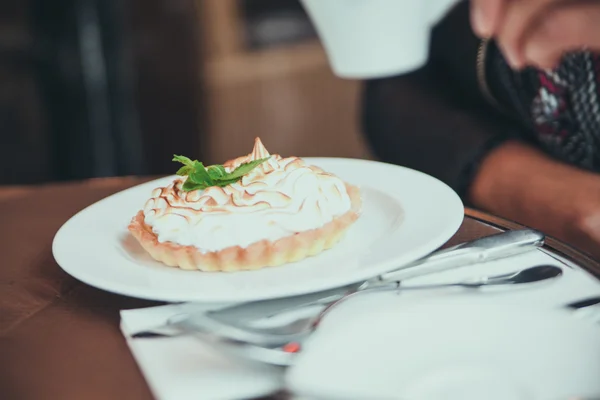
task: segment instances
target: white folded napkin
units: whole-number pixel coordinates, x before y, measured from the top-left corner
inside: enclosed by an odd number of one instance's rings
[[[267,395],[283,387],[283,369],[248,361],[219,353],[209,345],[193,337],[184,337],[145,339],[132,339],[128,334],[164,324],[169,318],[182,313],[220,308],[225,305],[203,305],[196,303],[186,303],[132,310],[121,311],[121,327],[133,354],[157,400],[199,399],[214,400],[250,399]],[[554,258],[539,250],[534,250],[528,253],[482,265],[466,267],[412,280],[410,284],[447,282],[468,277],[506,273],[536,265],[549,264],[563,266],[564,273],[562,277],[545,282],[519,287],[485,289],[485,293],[472,293],[474,301],[484,301],[523,304],[531,302],[559,306],[588,297],[600,295],[600,282],[588,273],[578,268],[567,267]],[[397,302],[399,306],[409,306],[413,301],[434,296],[470,295],[459,289],[425,291],[405,291],[397,295],[393,293],[377,293],[358,296],[335,308],[324,320],[319,329],[319,334],[326,334],[328,325],[372,310],[383,303]]]
[[[192,337],[185,337],[142,339],[132,339],[128,334],[161,325],[169,318],[178,314],[194,311],[214,309],[218,306],[199,305],[187,303],[121,311],[121,329],[125,336],[132,352],[157,400],[203,399],[204,400],[228,400],[257,398],[277,391],[282,385],[282,369],[240,359],[225,355],[213,349],[210,345]]]

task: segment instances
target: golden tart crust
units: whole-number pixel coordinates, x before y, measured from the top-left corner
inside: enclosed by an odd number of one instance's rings
[[[231,272],[249,270],[257,270],[262,268],[276,266],[301,260],[319,253],[334,246],[343,236],[346,231],[358,218],[362,204],[359,188],[345,183],[346,188],[351,202],[351,210],[336,218],[319,228],[301,232],[274,241],[262,240],[246,247],[234,246],[211,252],[203,252],[193,246],[184,246],[169,242],[159,242],[152,230],[144,221],[144,211],[139,211],[129,225],[128,229],[141,245],[154,259],[172,267],[176,267],[186,270],[198,270],[208,272]]]

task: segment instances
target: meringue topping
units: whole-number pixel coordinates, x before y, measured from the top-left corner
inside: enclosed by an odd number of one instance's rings
[[[235,183],[224,187],[212,186],[205,189],[185,192],[182,187],[186,177],[176,179],[166,187],[155,189],[144,207],[145,223],[150,226],[160,242],[170,242],[186,246],[194,246],[203,252],[216,251],[232,246],[246,247],[253,243],[263,240],[273,241],[300,232],[318,228],[350,210],[351,204],[344,182],[333,174],[328,173],[317,167],[308,165],[299,157],[283,158],[278,154],[271,155],[257,137],[251,154],[227,161],[223,166],[229,173],[242,163],[265,158],[269,158]]]

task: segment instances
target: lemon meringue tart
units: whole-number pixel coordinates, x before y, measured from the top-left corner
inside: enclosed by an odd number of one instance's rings
[[[230,160],[223,164],[205,167],[202,163],[180,156],[173,159],[184,164],[177,173],[179,177],[165,187],[155,188],[150,198],[129,224],[129,230],[145,250],[156,260],[170,266],[188,270],[213,271],[232,271],[253,270],[298,261],[333,247],[359,216],[361,205],[360,189],[343,181],[336,176],[306,162],[298,157],[283,158],[279,155],[269,153],[257,137],[253,150],[249,155]]]

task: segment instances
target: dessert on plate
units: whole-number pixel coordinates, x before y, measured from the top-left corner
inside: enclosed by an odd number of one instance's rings
[[[300,260],[317,254],[335,245],[359,216],[361,202],[360,189],[345,182],[336,176],[306,162],[298,157],[283,157],[269,153],[257,137],[253,151],[249,154],[226,162],[222,165],[205,166],[201,163],[182,156],[175,156],[174,160],[184,164],[177,173],[178,177],[166,186],[155,189],[150,198],[129,224],[129,230],[145,250],[155,259],[167,265],[188,270],[215,271],[230,271],[253,270]]]

